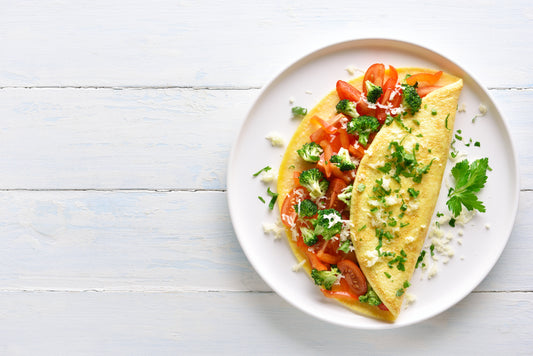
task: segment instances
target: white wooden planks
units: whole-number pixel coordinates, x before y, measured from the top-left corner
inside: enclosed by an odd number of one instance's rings
[[[31,189],[131,188],[223,189],[225,185],[227,160],[231,146],[256,90],[130,89],[5,89],[0,89],[0,166],[4,167],[0,180],[0,189],[26,188]]]
[[[531,17],[533,12],[531,2],[526,0],[508,2],[472,1],[467,4],[460,0],[426,4],[411,0],[403,1],[400,6],[393,2],[383,4],[378,12],[374,3],[347,1],[331,3],[320,1],[263,1],[254,3],[210,1],[155,1],[148,4],[144,1],[67,1],[45,2],[35,0],[22,2],[3,1],[0,17],[0,86],[186,86],[259,87],[269,80],[273,74],[303,55],[322,46],[339,40],[366,37],[392,37],[420,43],[445,54],[484,80],[488,87],[531,87],[533,79],[528,59],[533,57]]]
[[[150,354],[211,355],[215,354],[256,355],[334,354],[345,353],[384,355],[397,354],[402,355],[499,354],[530,355],[532,333],[529,325],[532,316],[533,293],[472,294],[451,309],[436,317],[420,324],[395,330],[369,331],[348,329],[327,324],[304,314],[272,293],[244,293],[238,292],[216,293],[105,293],[93,292],[79,293],[5,292],[0,294],[1,313],[0,334],[0,351],[4,354],[106,354],[143,355]]]

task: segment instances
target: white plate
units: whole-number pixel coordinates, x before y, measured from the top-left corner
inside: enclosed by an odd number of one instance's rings
[[[368,329],[381,329],[405,326],[424,320],[448,309],[467,295],[485,278],[500,256],[510,235],[517,211],[519,187],[516,157],[506,123],[486,90],[461,67],[436,52],[411,43],[385,39],[363,39],[338,43],[313,52],[288,67],[263,89],[247,116],[231,154],[228,170],[228,202],[233,225],[240,243],[251,264],[273,290],[294,306],[320,319],[343,326]],[[273,237],[263,234],[262,222],[274,222],[277,218],[277,207],[272,212],[257,199],[260,194],[268,201],[266,186],[257,178],[253,179],[252,174],[268,164],[277,171],[285,148],[273,148],[264,136],[273,131],[280,133],[287,144],[300,121],[292,118],[290,106],[312,107],[334,88],[337,80],[351,78],[345,69],[351,65],[364,69],[377,61],[397,67],[416,66],[440,69],[463,78],[464,86],[459,103],[465,105],[466,112],[458,112],[455,128],[462,130],[463,142],[470,138],[481,143],[481,147],[457,145],[460,150],[466,152],[470,160],[488,156],[492,170],[479,198],[486,204],[487,212],[476,216],[463,230],[462,244],[451,243],[456,255],[446,264],[440,266],[440,272],[432,279],[422,278],[423,273],[417,268],[409,291],[418,299],[402,312],[394,325],[355,314],[332,300],[325,298],[304,272],[291,272],[295,260],[285,239],[274,241]],[[446,212],[446,188],[443,184],[436,211]],[[472,122],[481,102],[487,107],[488,113]],[[454,166],[448,162],[447,173]],[[295,99],[294,104],[288,103],[291,96]],[[452,229],[456,234],[461,228]]]

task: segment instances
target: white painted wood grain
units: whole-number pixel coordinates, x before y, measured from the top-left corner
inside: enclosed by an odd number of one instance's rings
[[[249,108],[258,94],[259,90],[123,89],[67,89],[0,89],[0,165],[3,169],[0,179],[0,189],[81,189],[85,188],[112,189],[148,188],[153,189],[225,189],[227,160],[234,140]],[[530,114],[533,90],[490,90],[496,102],[500,105],[509,125],[518,153],[522,176],[521,188],[533,189],[533,152],[531,148]]]
[[[0,249],[0,290],[9,291],[33,290],[46,291],[83,291],[90,290],[113,291],[239,291],[262,292],[271,290],[254,271],[241,250],[232,228],[224,192],[134,192],[60,191],[0,191],[0,224],[3,249]],[[533,227],[529,216],[533,210],[533,191],[522,192],[519,214],[509,243],[496,267],[476,291],[533,291],[533,271],[527,266],[533,253],[533,240],[528,238]],[[457,258],[461,258],[461,247],[453,245]],[[259,232],[256,239],[273,239]],[[271,241],[283,248],[284,241]]]
[[[211,355],[215,354],[256,355],[322,355],[326,352],[331,354],[412,355],[445,355],[502,354],[523,355],[530,354],[533,336],[531,326],[533,293],[479,293],[471,295],[451,309],[436,317],[416,325],[396,330],[370,331],[347,329],[328,324],[306,315],[286,303],[274,293],[208,293],[204,292],[160,293],[81,293],[1,292],[0,297],[0,352],[4,354],[30,355],[39,354],[170,355]]]
[[[148,5],[144,0],[124,1],[34,1],[16,2],[4,0],[0,13],[0,86],[37,86],[94,85],[98,86],[151,85],[256,87],[264,85],[272,75],[306,53],[338,40],[366,37],[393,37],[419,43],[438,50],[469,69],[489,87],[531,87],[533,80],[529,59],[533,58],[532,2],[527,0],[499,1],[480,0],[465,2],[461,0],[422,3],[412,0],[403,1],[400,7],[392,0],[381,2],[378,12],[374,3],[347,1],[264,1],[249,3],[238,1],[153,1]]]
[[[0,176],[0,188],[65,189],[92,188],[144,188],[221,189],[225,187],[227,159],[234,139],[257,90],[203,90],[181,89],[140,90],[86,89],[0,89],[0,166],[5,168]]]

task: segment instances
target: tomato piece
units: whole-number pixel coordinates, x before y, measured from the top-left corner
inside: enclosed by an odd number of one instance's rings
[[[378,308],[385,311],[389,311],[389,309],[382,303],[378,305]]]
[[[392,89],[396,86],[398,79],[398,74],[396,68],[389,64],[389,68],[387,73],[388,77],[387,81],[385,81],[385,83],[382,88],[384,92],[388,89]]]
[[[342,212],[346,206],[344,202],[336,198],[342,191],[342,190],[346,188],[348,184],[343,180],[338,178],[334,178],[330,181],[328,189],[326,193],[326,208],[328,209],[332,208],[340,212]]]
[[[367,92],[367,91],[365,83],[368,80],[374,84],[380,86],[384,85],[383,84],[385,71],[385,66],[381,63],[375,63],[369,67],[365,73],[363,84],[363,91],[366,96]]]
[[[310,119],[312,123],[318,124],[327,134],[334,134],[337,130],[337,128],[333,125],[327,122],[319,117],[315,115]]]
[[[417,91],[420,97],[424,97],[431,92],[439,88],[441,88],[441,86],[426,86],[422,87],[419,87],[418,86]]]
[[[361,115],[376,116],[376,109],[374,108],[370,108],[368,103],[364,101],[360,101],[356,106],[356,109],[359,114]]]
[[[299,179],[299,177],[301,173],[300,171],[294,171],[293,173],[293,177],[294,183],[296,187],[300,186]]]
[[[338,262],[337,266],[344,276],[352,292],[358,295],[364,295],[367,291],[367,285],[366,280],[363,274],[360,269],[353,261],[347,260],[343,260]]]
[[[365,150],[362,146],[358,144],[356,149],[356,147],[355,146],[351,145],[348,149],[351,154],[356,158],[358,159],[362,159],[364,155],[365,151]]]
[[[352,101],[357,102],[360,100],[361,96],[361,92],[353,86],[350,84],[344,81],[340,80],[338,80],[336,84],[336,90],[338,95],[341,100],[348,100]]]
[[[284,225],[289,228],[293,227],[297,219],[297,214],[294,208],[298,201],[299,198],[304,199],[308,198],[308,193],[304,187],[300,186],[293,188],[285,198],[282,205],[281,212],[281,219]]]
[[[307,247],[304,252],[306,255],[311,265],[311,267],[320,271],[327,270],[329,269],[329,264],[325,263],[327,264],[322,263],[315,253],[309,251]]]
[[[346,291],[339,291],[327,290],[322,288],[321,290],[325,297],[348,301],[352,301],[358,298]]]
[[[339,129],[338,132],[341,146],[347,150],[350,145],[350,141],[349,136],[346,130],[347,129]]]
[[[405,79],[406,83],[410,85],[415,85],[418,81],[419,85],[419,86],[430,85],[434,85],[441,77],[443,73],[442,71],[437,71],[439,72],[431,73],[417,73]]]

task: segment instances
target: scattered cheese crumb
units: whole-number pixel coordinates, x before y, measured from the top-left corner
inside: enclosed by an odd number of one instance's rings
[[[291,96],[290,98],[289,96],[289,103],[292,104],[295,102],[295,98]]]
[[[490,224],[486,224],[485,227],[485,229],[489,230],[491,226]]]
[[[458,235],[461,236],[463,236],[464,232],[462,229],[459,229],[458,231]]]
[[[306,90],[306,92],[304,93],[311,95],[312,95],[312,91],[310,90]]]
[[[264,233],[268,235],[269,234],[273,235],[276,240],[281,238],[284,231],[284,227],[279,219],[274,223],[263,223],[262,226]]]
[[[276,147],[280,147],[284,146],[284,140],[279,134],[275,132],[270,132],[265,138],[270,141],[272,146]]]
[[[362,73],[364,73],[364,70],[361,69],[351,65],[347,67],[346,66],[346,71],[352,76],[359,72]]]
[[[484,104],[480,103],[478,109],[481,116],[485,115],[487,112],[487,108]]]
[[[296,264],[292,266],[292,271],[295,272],[296,272],[302,269],[302,267],[306,262],[306,261],[304,258],[303,260]]]
[[[366,260],[367,258],[366,265],[368,267],[372,267],[378,260],[379,259],[378,252],[377,250],[373,250],[371,251],[367,251],[365,254]]]
[[[407,307],[415,302],[417,298],[414,294],[409,293],[405,293],[405,297],[404,297],[405,302],[404,307],[407,308]]]
[[[434,277],[438,272],[438,267],[436,263],[433,263],[428,273],[428,279],[430,279]]]
[[[270,171],[263,171],[260,175],[260,179],[263,183],[268,184],[269,184],[277,180],[277,173],[272,170],[268,170]]]
[[[458,107],[457,111],[460,112],[466,112],[466,107],[464,103],[460,103],[462,104]]]
[[[414,241],[416,239],[411,235],[407,236],[406,236],[405,240],[408,244]]]

